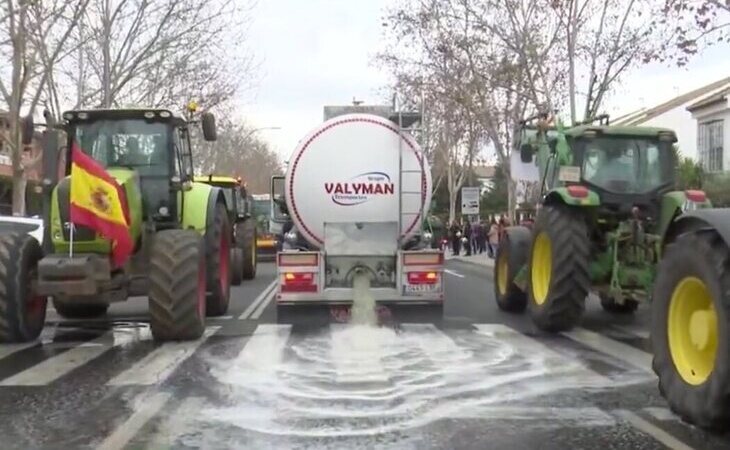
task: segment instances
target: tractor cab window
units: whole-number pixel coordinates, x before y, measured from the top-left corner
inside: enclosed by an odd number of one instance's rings
[[[590,183],[608,191],[619,193],[646,193],[672,182],[672,170],[670,144],[659,141],[655,139],[611,136],[583,140],[583,178]]]
[[[93,158],[104,167],[124,167],[137,171],[141,177],[150,176],[169,176],[170,168],[168,156],[168,141],[169,137],[168,126],[162,123],[149,122],[141,119],[127,119],[123,120],[97,120],[90,122],[77,124],[75,128],[75,138],[82,150]]]

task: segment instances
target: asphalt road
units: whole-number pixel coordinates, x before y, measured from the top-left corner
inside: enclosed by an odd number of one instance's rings
[[[674,417],[658,394],[650,363],[646,330],[647,310],[641,310],[633,317],[614,317],[603,312],[597,302],[589,302],[583,326],[569,333],[548,337],[537,332],[527,317],[500,313],[493,302],[491,278],[484,268],[456,261],[448,262],[446,307],[443,321],[411,310],[398,310],[382,316],[383,326],[351,325],[332,321],[328,311],[314,311],[280,324],[271,298],[272,265],[260,265],[258,278],[234,290],[229,316],[209,320],[205,339],[196,342],[154,344],[146,322],[146,299],[138,298],[112,307],[106,318],[83,322],[59,319],[52,310],[40,343],[0,346],[0,449],[193,449],[263,448],[548,449],[689,449],[730,449],[730,437],[707,434],[684,424]]]

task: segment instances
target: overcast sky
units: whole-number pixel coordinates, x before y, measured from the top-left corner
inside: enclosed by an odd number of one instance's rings
[[[394,1],[376,0],[361,1],[339,0],[260,0],[255,9],[249,37],[254,51],[261,62],[258,87],[241,99],[244,116],[256,127],[279,126],[282,130],[263,130],[259,136],[272,144],[283,160],[287,160],[300,138],[323,120],[323,105],[350,103],[354,97],[367,103],[381,103],[387,96],[388,75],[372,65],[373,56],[380,48],[381,26],[384,7]],[[634,70],[626,77],[606,105],[607,111],[615,117],[643,106],[649,107],[687,91],[730,75],[730,60],[726,46],[715,48],[694,59],[689,67],[681,69],[655,64]]]

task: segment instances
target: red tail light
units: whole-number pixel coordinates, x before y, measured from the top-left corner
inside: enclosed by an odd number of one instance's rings
[[[433,284],[437,283],[438,279],[438,272],[408,272],[407,277],[409,284],[414,284],[418,285],[423,284]]]
[[[283,282],[281,288],[282,292],[316,292],[317,290],[315,279],[316,274],[308,272],[288,272],[283,274]]]
[[[686,190],[685,192],[687,199],[693,202],[700,203],[704,203],[706,200],[706,195],[704,191],[700,190]]]
[[[571,185],[567,187],[568,194],[569,193],[572,197],[579,198],[584,198],[588,196],[588,190],[586,187],[578,185]]]

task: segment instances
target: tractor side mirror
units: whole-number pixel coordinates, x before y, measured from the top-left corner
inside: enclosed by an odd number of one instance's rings
[[[206,141],[217,141],[217,133],[215,121],[215,116],[211,113],[207,112],[202,114],[201,118],[202,124],[203,136]]]
[[[528,163],[532,162],[533,153],[532,146],[532,145],[525,143],[520,146],[520,157],[522,162],[524,163]]]
[[[33,117],[30,113],[29,115],[22,119],[21,120],[21,140],[23,145],[30,145],[32,141],[34,132],[34,122]]]

